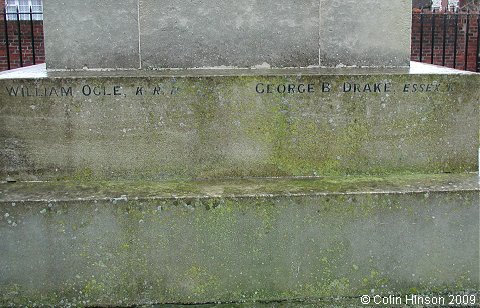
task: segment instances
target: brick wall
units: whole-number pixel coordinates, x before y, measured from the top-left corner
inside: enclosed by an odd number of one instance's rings
[[[3,13],[5,4],[3,0],[0,0],[0,9],[2,13],[0,16],[0,71],[7,70],[8,68],[7,48],[6,46],[7,38],[6,34],[8,34],[9,49],[10,57],[10,65],[11,69],[21,67],[20,54],[20,44],[21,46],[21,53],[23,62],[23,66],[33,65],[33,48],[35,48],[35,63],[37,64],[45,62],[44,40],[43,25],[43,21],[33,21],[33,37],[34,43],[32,46],[32,24],[28,21],[7,21],[5,26],[5,22]],[[19,27],[20,29],[20,41],[19,38]],[[7,27],[7,31],[5,31],[5,27]]]
[[[423,14],[423,38],[422,59],[420,59],[421,37],[421,15],[417,13],[413,14],[412,30],[412,41],[411,60],[431,63],[432,57],[432,28],[434,34],[433,39],[434,43],[433,60],[433,64],[439,65],[443,65],[443,46],[445,43],[445,66],[450,67],[454,67],[455,61],[455,68],[461,69],[465,69],[465,59],[467,59],[467,70],[476,72],[477,68],[478,38],[478,15],[474,14],[462,14],[456,15],[450,12],[444,13],[429,13]],[[456,48],[457,52],[455,58],[455,16],[458,16],[457,37]],[[465,51],[467,36],[468,31],[468,49]],[[445,32],[444,24],[447,27]],[[469,29],[467,32],[467,24]],[[433,25],[433,18],[435,20]]]

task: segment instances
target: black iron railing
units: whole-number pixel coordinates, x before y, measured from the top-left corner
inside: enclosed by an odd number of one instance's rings
[[[16,12],[8,12],[5,8],[3,11],[3,35],[1,38],[2,47],[5,55],[2,59],[4,69],[10,69],[16,67],[22,67],[26,65],[32,65],[43,62],[41,58],[39,62],[39,55],[44,58],[43,35],[43,13],[39,12],[34,12],[30,6],[29,12],[20,12],[17,6]]]
[[[480,72],[480,12],[458,12],[446,11],[444,12],[427,12],[413,13],[412,24],[412,60],[422,62],[450,67],[460,69]]]

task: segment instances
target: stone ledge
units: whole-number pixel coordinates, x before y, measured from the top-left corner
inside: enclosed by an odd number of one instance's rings
[[[227,198],[269,197],[284,196],[308,196],[346,194],[390,194],[423,193],[431,191],[441,192],[472,191],[479,191],[479,180],[477,172],[463,174],[412,174],[381,176],[316,177],[266,178],[228,179],[208,180],[144,181],[105,181],[79,182],[69,181],[0,183],[0,202],[41,202],[54,200],[59,202],[78,201],[113,200],[123,195],[125,199],[141,200],[151,200],[218,197]]]
[[[366,294],[387,295],[476,293],[479,286],[479,191],[477,174],[444,175],[413,175],[379,178],[273,179],[223,180],[215,183],[202,181],[159,183],[1,183],[0,223],[0,306],[41,305],[127,306],[144,304],[279,301],[297,299],[315,303],[327,298],[357,298]]]
[[[303,76],[314,75],[356,75],[403,74],[411,74],[423,75],[428,74],[461,75],[479,75],[477,73],[449,68],[430,64],[411,61],[410,68],[406,67],[385,68],[383,67],[350,67],[328,68],[319,67],[297,68],[258,68],[244,69],[232,67],[203,69],[163,69],[149,70],[127,69],[120,70],[104,69],[96,70],[92,69],[82,70],[47,70],[45,64],[41,64],[0,72],[0,79],[29,79],[60,78],[109,77],[188,77],[203,76],[207,77],[220,76],[267,76],[290,75],[299,75]]]

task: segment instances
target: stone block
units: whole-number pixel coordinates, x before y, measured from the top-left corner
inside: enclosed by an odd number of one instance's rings
[[[249,67],[266,63],[275,67],[305,67],[311,65],[318,65],[318,24],[319,2],[315,0],[241,0],[237,1],[201,0],[188,1],[176,0],[170,1],[148,0],[140,0],[141,50],[143,68],[179,68],[229,66]]]
[[[214,0],[174,1],[147,0],[103,1],[63,1],[53,0],[45,3],[45,40],[48,69],[117,68],[131,69],[138,68],[188,68],[230,66],[249,67],[268,64],[273,67],[296,67],[319,66],[334,67],[338,65],[357,66],[408,66],[410,50],[411,6],[410,1],[364,1],[360,3],[353,1],[331,1],[315,0],[273,1],[244,0],[232,2]]]
[[[10,176],[32,180],[92,178],[97,179],[146,179],[303,176],[409,173],[473,172],[478,170],[479,124],[479,76],[454,75],[417,75],[399,74],[341,75],[295,74],[285,70],[282,74],[270,75],[254,74],[239,76],[227,76],[233,72],[210,71],[211,75],[175,72],[171,76],[151,73],[147,77],[118,73],[114,78],[111,72],[78,74],[74,77],[52,77],[35,80],[0,80],[0,138],[4,143],[0,157],[0,173],[3,178]]]
[[[98,1],[86,0],[79,1],[73,0],[52,1],[44,1],[44,17],[45,43],[47,68],[54,69],[111,68],[139,68],[138,19],[138,5],[137,0],[125,0],[121,1],[107,0]]]
[[[411,16],[412,2],[408,0],[398,0],[382,1],[368,0],[364,1],[344,0],[320,0],[320,66],[332,67],[339,66],[371,66],[375,67],[396,66],[409,66],[410,56],[410,48]]]

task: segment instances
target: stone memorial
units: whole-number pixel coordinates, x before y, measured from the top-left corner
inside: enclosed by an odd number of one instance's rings
[[[134,69],[225,67],[247,67],[266,66],[277,67],[342,66],[395,67],[400,66],[409,67],[410,52],[411,1],[383,1],[365,0],[361,2],[351,0],[337,1],[315,0],[240,0],[232,2],[217,0],[168,1],[154,0],[127,0],[119,1],[105,0],[98,3],[91,1],[64,0],[60,1],[48,1],[44,4],[45,16],[46,53],[50,55],[46,61],[49,69],[115,68]]]
[[[409,72],[410,1],[363,1],[361,7],[353,1],[215,1],[61,1],[45,2],[46,68],[43,77],[0,73],[0,305],[114,306],[223,303],[253,306],[278,302],[301,306],[317,305],[410,304],[478,305],[479,282],[479,191],[478,162],[480,119],[480,75],[452,71],[433,74]]]

